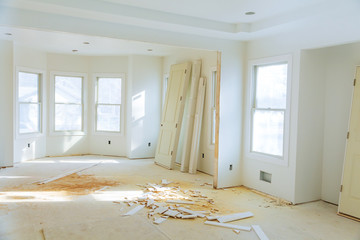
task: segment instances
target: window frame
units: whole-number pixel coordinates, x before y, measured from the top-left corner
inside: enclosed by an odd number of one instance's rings
[[[288,166],[289,151],[290,129],[290,115],[291,93],[292,71],[292,55],[284,55],[282,56],[272,57],[254,60],[249,61],[249,74],[248,103],[247,113],[248,115],[248,122],[246,146],[246,156],[249,158],[265,162],[279,165]],[[252,148],[253,118],[255,110],[258,109],[263,110],[262,108],[257,108],[255,103],[256,99],[256,68],[260,66],[269,66],[273,65],[284,64],[285,62],[287,65],[287,80],[286,105],[285,109],[280,111],[284,111],[283,140],[283,156],[278,156],[260,152],[253,152]],[[273,109],[269,108],[264,110],[272,111],[277,111],[280,109]]]
[[[49,135],[57,136],[62,135],[87,135],[87,101],[88,103],[87,96],[87,73],[72,72],[68,72],[52,71],[50,74],[50,96],[49,100],[50,104],[49,111]],[[74,77],[78,77],[82,78],[82,130],[76,130],[56,131],[55,128],[55,76]]]
[[[44,136],[45,122],[46,124],[45,117],[45,83],[46,75],[44,70],[32,68],[18,66],[15,68],[14,95],[15,100],[14,105],[15,113],[14,111],[15,125],[15,133],[16,139],[20,139],[40,137]],[[38,94],[39,98],[37,104],[39,104],[39,132],[20,133],[20,106],[21,102],[19,100],[19,72],[28,73],[35,74],[39,75],[38,84]]]
[[[216,102],[217,84],[217,67],[212,67],[210,73],[211,80],[209,84],[210,84],[210,95],[209,114],[209,145],[211,146],[215,146],[216,124]]]
[[[92,130],[92,134],[95,135],[110,136],[108,135],[120,136],[124,136],[125,126],[125,108],[127,107],[126,102],[126,95],[125,97],[126,91],[125,92],[126,84],[126,74],[124,73],[93,73],[92,76],[92,110],[91,115],[92,115],[91,119],[93,119],[92,123],[93,123],[91,128]],[[97,131],[97,83],[99,78],[121,78],[121,94],[120,115],[120,131]]]

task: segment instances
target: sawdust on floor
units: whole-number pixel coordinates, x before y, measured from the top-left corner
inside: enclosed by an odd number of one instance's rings
[[[81,175],[75,173],[48,183],[39,185],[35,183],[34,184],[17,186],[11,189],[6,189],[6,191],[53,191],[55,192],[60,191],[65,193],[68,195],[84,195],[89,194],[108,186],[116,186],[120,184],[120,182],[104,178],[96,177],[92,175],[85,174]]]

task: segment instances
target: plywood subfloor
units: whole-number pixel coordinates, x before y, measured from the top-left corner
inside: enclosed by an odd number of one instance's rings
[[[212,208],[218,209],[221,214],[250,211],[254,213],[254,217],[231,223],[248,226],[253,224],[259,225],[270,239],[305,239],[309,240],[328,239],[360,240],[360,223],[336,215],[336,206],[321,201],[295,206],[290,206],[262,196],[248,189],[241,187],[224,190],[215,190],[208,183],[212,182],[211,176],[199,173],[194,175],[164,169],[154,164],[152,160],[131,160],[120,158],[93,156],[80,156],[63,158],[46,158],[19,164],[12,168],[0,170],[0,240],[21,240],[44,239],[48,240],[63,239],[73,240],[84,239],[206,239],[258,239],[254,231],[235,233],[231,230],[212,226],[204,225],[205,220],[200,218],[187,220],[169,218],[159,225],[154,225],[147,215],[148,209],[144,208],[132,216],[121,216],[131,208],[125,202],[135,198],[143,193],[143,189],[140,185],[151,183],[159,184],[163,178],[173,182],[170,186],[177,186],[183,190],[196,190],[213,199],[214,203],[208,207],[200,206],[208,210]],[[34,181],[50,178],[59,174],[100,161],[104,161],[100,165],[44,185],[33,185]]]

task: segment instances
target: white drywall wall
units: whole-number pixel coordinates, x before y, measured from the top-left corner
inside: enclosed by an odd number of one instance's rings
[[[321,199],[322,166],[323,153],[324,121],[324,101],[326,85],[325,82],[325,70],[324,55],[321,50],[305,50],[301,52],[301,58],[299,90],[298,123],[297,149],[296,164],[295,189],[295,203],[306,202]]]
[[[200,77],[206,77],[207,81],[206,92],[206,98],[204,108],[204,112],[202,124],[201,137],[198,166],[198,170],[213,175],[214,167],[214,145],[210,145],[211,117],[211,101],[210,97],[211,81],[211,70],[216,67],[217,61],[217,51],[211,51],[188,49],[183,49],[183,51],[164,57],[164,64],[163,68],[164,74],[169,74],[170,68],[172,64],[175,64],[189,61],[190,62],[200,59],[202,60],[201,72]],[[181,151],[182,147],[180,145],[183,139],[180,139],[179,144],[177,155],[177,162],[181,163],[180,162],[182,152]],[[183,138],[184,131],[181,129],[180,138]],[[204,154],[204,158],[200,157],[203,152]]]
[[[135,56],[133,55],[129,57],[129,81],[131,82],[128,87],[127,96],[128,105],[127,112],[128,115],[127,120],[128,150],[127,151],[129,158],[146,158],[155,156],[156,145],[160,126],[161,106],[161,92],[162,64],[163,60],[162,57],[142,56]]]
[[[1,83],[0,92],[0,110],[1,114],[0,121],[0,167],[9,166],[13,166],[13,142],[14,138],[13,131],[14,124],[13,117],[13,43],[10,41],[0,40],[0,85]]]
[[[292,55],[292,61],[291,95],[290,114],[290,140],[288,158],[288,165],[284,166],[261,161],[249,158],[246,154],[243,155],[242,170],[243,184],[247,186],[272,195],[280,197],[292,202],[295,202],[295,175],[296,165],[297,143],[298,98],[299,90],[300,51],[296,49],[290,44],[276,38],[270,38],[248,43],[247,54],[247,59],[252,60],[282,55]],[[245,110],[244,129],[250,129],[250,112],[246,111],[249,101],[250,83],[249,74],[246,75],[247,86],[244,95],[244,100],[245,104],[242,108]],[[272,182],[268,183],[260,180],[260,171],[263,171],[272,174]],[[246,131],[243,138],[243,144],[247,141],[249,142],[249,131]],[[249,146],[249,144],[244,144],[244,152],[250,149],[245,149],[245,145]],[[247,73],[250,71],[247,68]]]
[[[346,142],[346,136],[348,129],[348,125],[350,114],[353,86],[353,80],[355,76],[356,66],[360,66],[360,43],[350,44],[323,49],[325,66],[326,82],[324,121],[324,137],[323,160],[322,189],[322,199],[336,204],[338,203],[345,152]],[[360,81],[358,78],[358,85]]]
[[[94,128],[95,130],[95,110],[94,106],[95,100],[94,96],[95,92],[94,86],[95,76],[97,74],[110,74],[115,76],[118,74],[124,74],[125,78],[123,82],[123,87],[127,87],[129,80],[127,76],[128,70],[128,56],[99,56],[95,57],[89,57],[89,80],[90,84],[89,97],[88,120],[89,120],[88,129],[89,146],[88,153],[97,154],[108,155],[123,156],[127,156],[126,152],[126,113],[127,115],[126,106],[126,102],[121,106],[126,109],[124,110],[125,115],[122,124],[125,125],[122,129],[124,132],[120,134],[95,133]],[[108,144],[108,141],[111,141],[111,144]],[[126,93],[124,98],[126,100]]]
[[[46,142],[47,130],[46,126],[47,112],[47,95],[46,88],[48,80],[46,73],[47,63],[47,54],[27,47],[15,45],[14,48],[14,66],[15,70],[14,75],[14,86],[15,88],[16,74],[16,70],[19,69],[23,69],[38,70],[45,73],[42,80],[42,87],[41,94],[43,97],[42,106],[43,104],[43,110],[42,133],[40,136],[36,136],[18,135],[16,129],[14,129],[15,138],[14,141],[14,163],[39,158],[46,156]],[[17,120],[16,111],[15,112],[16,106],[14,112],[14,125]],[[14,94],[14,100],[16,103],[16,94]],[[27,146],[30,144],[30,147]]]
[[[46,151],[47,156],[71,155],[74,154],[84,154],[89,153],[88,143],[89,143],[87,135],[55,135],[51,134],[51,126],[50,122],[52,119],[48,116],[48,133]],[[47,55],[47,69],[48,83],[50,83],[51,79],[51,72],[66,72],[83,73],[88,74],[89,70],[89,64],[90,58],[86,56],[69,55],[59,54],[51,54],[51,53]],[[47,84],[47,90],[49,98],[50,96],[50,91],[52,91],[49,84]],[[89,81],[89,76],[88,76],[86,88],[87,88],[87,92],[90,88]],[[86,98],[84,102],[88,105],[88,98]],[[48,112],[49,111],[51,102],[48,106]],[[88,119],[83,119],[88,122]]]
[[[240,177],[241,171],[240,166],[242,126],[242,114],[241,110],[243,104],[241,94],[243,90],[243,84],[242,79],[243,73],[242,68],[243,62],[242,56],[244,44],[236,41],[217,39],[179,33],[175,32],[171,33],[159,30],[151,30],[139,27],[131,27],[120,24],[113,24],[98,20],[89,20],[85,21],[80,18],[47,14],[39,14],[35,11],[27,10],[18,11],[13,9],[13,19],[3,19],[3,23],[9,26],[28,27],[46,30],[68,32],[87,35],[92,35],[150,42],[178,46],[222,51],[222,63],[220,103],[220,135],[218,168],[219,172],[218,187],[232,186],[241,184]],[[233,163],[233,172],[228,170],[229,162]]]

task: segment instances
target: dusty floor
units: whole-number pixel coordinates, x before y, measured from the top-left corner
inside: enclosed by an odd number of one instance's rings
[[[93,156],[83,156],[79,157],[47,158],[19,164],[14,167],[0,170],[0,240],[54,240],[130,239],[250,239],[258,239],[254,231],[241,231],[238,235],[230,229],[204,225],[205,219],[201,218],[187,220],[169,218],[158,226],[152,223],[153,217],[148,217],[149,209],[144,208],[132,216],[121,216],[132,208],[126,202],[136,199],[144,193],[144,186],[148,183],[161,184],[161,178],[173,182],[167,186],[179,189],[179,199],[185,197],[198,203],[191,207],[210,212],[222,214],[251,211],[255,217],[231,222],[238,225],[249,226],[253,224],[259,225],[270,239],[276,240],[287,239],[315,240],[323,239],[360,240],[360,223],[336,215],[336,206],[321,201],[293,206],[279,203],[242,187],[215,191],[209,183],[213,182],[211,176],[199,173],[195,175],[186,174],[175,170],[170,171],[155,165],[152,160],[129,160],[120,158]],[[102,163],[83,171],[39,186],[36,182],[79,168],[85,167],[98,162]],[[206,198],[191,197],[189,189],[197,192]],[[154,201],[165,201],[160,197]],[[211,199],[210,203],[205,199]],[[176,199],[176,195],[171,196]]]

